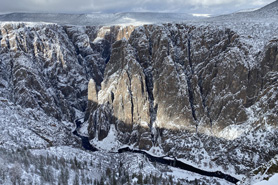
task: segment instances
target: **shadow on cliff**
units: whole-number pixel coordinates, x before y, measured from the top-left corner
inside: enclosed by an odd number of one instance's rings
[[[96,137],[99,140],[106,138],[110,129],[110,125],[114,124],[117,130],[121,128],[123,125],[124,129],[119,131],[126,131],[122,134],[126,134],[130,137],[129,142],[122,144],[129,144],[138,143],[138,149],[132,149],[128,147],[123,148],[119,148],[117,153],[128,153],[126,152],[142,154],[147,157],[149,161],[170,166],[184,170],[196,173],[202,175],[212,177],[217,177],[223,179],[232,183],[236,184],[239,180],[231,176],[220,171],[206,171],[187,164],[179,160],[174,157],[163,156],[159,157],[146,152],[149,148],[143,147],[150,143],[146,143],[143,136],[145,132],[149,131],[150,133],[150,127],[149,130],[145,128],[138,125],[138,123],[134,128],[134,125],[130,126],[129,124],[126,124],[115,117],[111,115],[111,112],[108,113],[109,115],[104,116],[104,118],[108,118],[106,116],[111,116],[107,119],[109,119],[108,125],[104,127],[94,119],[94,112],[103,105],[99,105],[95,102],[90,101],[88,104],[88,108],[83,123],[78,119],[75,120],[76,128],[73,134],[81,138],[83,148],[87,150],[93,151],[94,152],[99,150],[91,145],[89,141],[90,140]],[[85,121],[89,121],[89,125],[88,131],[93,130],[93,132],[89,133],[89,137],[81,136],[77,131]],[[133,133],[137,128],[139,132],[139,135],[130,135],[131,131]],[[141,133],[141,131],[146,131],[144,132]],[[92,125],[90,122],[93,122]]]
[[[100,141],[107,137],[110,130],[111,125],[114,124],[117,131],[117,138],[123,145],[127,144],[128,145],[134,145],[140,149],[148,150],[155,145],[157,140],[156,136],[152,133],[150,124],[146,127],[140,125],[140,124],[132,122],[133,123],[126,123],[114,116],[111,103],[101,104],[91,101],[89,101],[84,120],[89,122],[88,131],[90,140],[96,138]],[[159,133],[163,133],[160,130]]]

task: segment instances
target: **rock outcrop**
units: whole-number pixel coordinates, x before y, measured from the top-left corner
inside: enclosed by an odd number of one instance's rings
[[[74,108],[81,110],[85,108],[86,104],[87,87],[82,83],[87,83],[85,72],[82,67],[78,62],[74,47],[61,27],[56,25],[47,25],[29,26],[22,23],[14,24],[6,23],[1,28],[1,66],[9,70],[1,70],[4,77],[3,82],[9,86],[3,86],[4,91],[8,91],[8,93],[3,95],[13,102],[26,108],[41,109],[47,114],[61,120],[73,120],[75,116],[74,113]]]
[[[110,27],[92,26],[81,27],[73,26],[63,26],[52,24],[2,23],[0,37],[1,42],[0,55],[0,95],[2,99],[26,109],[41,112],[60,121],[73,121],[86,111],[85,119],[88,123],[88,136],[92,139],[101,141],[107,137],[112,124],[115,125],[117,143],[128,145],[155,153],[182,158],[202,167],[230,168],[232,172],[242,174],[274,157],[277,153],[278,83],[278,40],[271,37],[256,53],[238,31],[215,25],[174,24],[148,25],[135,28],[114,26]]]
[[[109,118],[111,124],[115,124],[120,143],[132,145],[141,149],[149,150],[153,147],[160,147],[163,153],[182,158],[187,158],[200,165],[209,165],[205,162],[209,159],[211,167],[215,165],[224,167],[233,163],[234,172],[240,173],[248,170],[277,153],[275,147],[278,143],[273,143],[272,147],[263,146],[262,143],[277,139],[272,133],[265,130],[268,125],[273,126],[274,131],[277,125],[277,41],[271,41],[264,47],[260,53],[250,53],[238,34],[230,29],[226,28],[217,28],[213,26],[191,26],[179,24],[166,24],[161,26],[149,25],[135,29],[128,40],[121,40],[113,43],[110,59],[106,66],[102,83],[98,95],[98,101],[99,107],[91,112],[89,123],[98,127],[88,126],[93,139],[101,125],[105,125],[105,134],[98,138],[103,140],[109,131],[109,124],[107,120],[103,121],[104,116]],[[264,137],[264,142],[260,142],[257,138],[263,131],[267,133]],[[238,168],[243,163],[244,159],[245,168]],[[251,63],[254,59],[257,65]],[[252,147],[247,143],[253,142]],[[235,150],[241,151],[236,155]],[[229,150],[230,155],[226,155]]]
[[[1,60],[1,96],[6,98],[17,104],[27,108],[37,109],[41,109],[49,115],[61,120],[71,120],[75,119],[76,111],[85,112],[87,105],[87,85],[90,78],[94,80],[97,92],[103,79],[103,75],[106,64],[110,56],[110,47],[112,42],[127,36],[120,33],[126,29],[130,31],[133,28],[111,27],[105,29],[109,31],[102,31],[106,28],[100,27],[85,27],[63,26],[52,24],[11,23],[1,23],[1,46],[0,50]]]

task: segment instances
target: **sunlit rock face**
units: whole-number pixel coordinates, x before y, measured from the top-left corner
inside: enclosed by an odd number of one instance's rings
[[[108,27],[94,26],[61,26],[54,24],[1,23],[0,74],[0,90],[1,98],[27,109],[36,110],[61,121],[73,121],[86,112],[85,118],[88,122],[88,136],[96,141],[105,140],[113,127],[120,147],[126,145],[156,153],[182,158],[201,166],[217,166],[223,169],[228,166],[236,173],[244,173],[271,158],[277,153],[277,109],[278,43],[276,38],[269,38],[257,51],[243,39],[250,39],[255,35],[243,36],[237,31],[223,27],[205,25],[181,24],[148,25],[135,28],[131,26],[127,27],[115,26]]]
[[[242,53],[238,48],[239,42],[235,33],[229,30],[219,30],[211,28],[203,28],[187,27],[183,25],[150,26],[137,28],[132,34],[128,41],[119,41],[114,43],[111,56],[105,70],[104,77],[98,97],[100,105],[108,102],[112,104],[114,115],[120,121],[124,122],[127,127],[136,124],[148,127],[152,130],[157,128],[176,129],[185,129],[193,132],[197,131],[207,133],[222,129],[229,125],[246,121],[247,118],[244,109],[244,100],[246,93],[248,70],[243,61],[242,62],[233,60],[235,56],[240,60]],[[236,99],[241,101],[234,101]]]
[[[87,106],[87,85],[90,78],[92,78],[95,86],[95,95],[92,96],[92,102],[97,99],[97,91],[103,79],[104,70],[111,53],[110,48],[112,42],[127,37],[134,27],[100,27],[93,26],[89,27],[62,26],[54,24],[30,23],[8,23],[1,23],[0,41],[1,69],[1,80],[0,84],[1,92],[1,96],[7,98],[13,102],[26,108],[39,109],[44,111],[47,115],[52,116],[60,120],[69,120],[73,121],[76,117],[77,113],[85,111]],[[121,33],[126,31],[125,36]]]
[[[270,154],[262,151],[266,149],[274,154],[277,149],[264,146],[257,138],[263,132],[268,133],[263,137],[264,142],[270,142],[271,138],[275,140],[276,136],[267,129],[268,125],[277,126],[277,58],[277,41],[271,41],[261,49],[260,53],[252,53],[248,50],[249,46],[241,42],[240,35],[230,29],[211,26],[190,26],[178,24],[168,24],[159,26],[151,25],[136,28],[127,40],[116,41],[112,46],[110,59],[105,68],[104,75],[98,94],[98,109],[91,112],[89,131],[94,139],[99,128],[103,127],[105,132],[100,139],[104,139],[110,129],[109,124],[115,124],[117,132],[118,141],[123,144],[128,144],[138,148],[150,150],[153,146],[160,148],[164,153],[191,160],[200,165],[208,165],[206,161],[211,161],[210,165],[227,166],[233,159],[233,167],[236,172],[247,170],[266,160]],[[239,169],[243,159],[237,155],[245,156],[245,169]],[[241,150],[240,154],[235,153],[235,149]],[[252,146],[247,143],[254,142]],[[97,126],[92,130],[94,124]],[[278,143],[273,143],[274,147]],[[224,154],[229,151],[229,155]]]

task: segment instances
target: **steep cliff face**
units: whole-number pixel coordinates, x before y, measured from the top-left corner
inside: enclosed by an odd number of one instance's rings
[[[2,67],[8,70],[1,70],[4,78],[1,82],[9,85],[2,85],[3,92],[8,91],[2,95],[17,104],[27,108],[36,108],[41,109],[49,115],[59,119],[73,120],[74,116],[73,112],[74,106],[81,111],[86,106],[85,97],[87,87],[82,83],[88,83],[84,77],[86,72],[82,70],[82,66],[78,63],[73,45],[68,39],[64,31],[58,25],[47,25],[33,26],[29,27],[24,24],[9,24],[9,23],[1,25],[1,59]],[[83,99],[81,102],[77,99]]]
[[[275,135],[277,124],[277,41],[273,40],[268,42],[258,53],[252,53],[246,48],[251,47],[244,43],[238,34],[230,29],[213,26],[191,26],[179,24],[166,24],[161,26],[149,25],[135,29],[128,40],[117,41],[112,46],[112,51],[110,59],[106,66],[102,83],[98,95],[98,102],[99,108],[91,111],[89,133],[93,139],[98,132],[97,128],[107,125],[102,130],[100,140],[104,139],[107,135],[111,124],[115,124],[117,132],[118,141],[123,144],[127,144],[154,152],[154,148],[160,148],[159,152],[193,161],[199,165],[221,166],[225,169],[229,164],[235,172],[243,172],[275,156],[277,143],[271,141],[277,139]],[[109,122],[103,117],[109,117]],[[239,167],[243,162],[245,167]]]
[[[37,147],[41,145],[30,140],[26,145],[25,139],[35,137],[44,147],[46,142],[50,146],[59,144],[72,143],[71,134],[70,130],[73,129],[73,120],[83,117],[83,113],[88,108],[92,109],[94,104],[87,105],[87,101],[88,83],[90,78],[94,79],[92,86],[89,90],[96,94],[103,79],[104,69],[110,56],[110,44],[121,37],[120,30],[132,29],[121,27],[85,27],[63,26],[54,24],[28,23],[15,23],[3,22],[0,26],[0,87],[1,113],[4,118],[1,117],[1,128],[3,131],[3,138],[13,140],[13,138],[21,138],[10,142],[17,146],[23,145],[19,140],[23,140],[24,147],[33,146]],[[17,128],[25,130],[23,134],[18,134]],[[94,95],[92,95],[92,101],[96,100]]]
[[[129,125],[132,122],[140,124],[138,118],[138,111],[133,109],[138,105],[145,114],[139,117],[144,118],[143,122],[150,127],[173,129],[178,128],[185,128],[191,131],[198,131],[206,133],[213,131],[217,134],[217,129],[221,130],[228,125],[242,123],[248,119],[244,108],[249,106],[246,98],[251,93],[251,98],[258,95],[246,87],[250,84],[247,80],[255,78],[250,73],[244,57],[244,51],[240,50],[241,45],[236,34],[229,30],[218,30],[214,28],[206,27],[195,28],[182,25],[166,25],[164,26],[147,26],[139,28],[132,34],[128,42],[124,41],[116,42],[113,46],[111,58],[105,70],[105,76],[99,96],[100,104],[111,103],[116,111],[115,116]],[[123,109],[119,109],[119,97],[125,97],[123,105],[129,105]],[[141,100],[137,103],[132,98],[137,98]],[[137,93],[141,88],[142,94]],[[125,117],[117,112],[124,113]],[[137,76],[137,81],[132,77]],[[215,128],[211,131],[212,126]]]
[[[53,24],[9,23],[1,23],[1,30],[1,96],[6,98],[17,104],[27,108],[37,108],[41,109],[49,115],[61,120],[73,120],[75,117],[75,110],[80,111],[85,111],[87,104],[87,84],[89,79],[93,78],[96,83],[96,86],[100,86],[103,78],[104,69],[110,56],[110,46],[112,42],[125,36],[119,30],[125,31],[133,28],[126,28],[116,27],[106,28],[107,32],[102,30],[106,29],[102,27],[79,27],[61,26]]]
[[[91,26],[82,27],[74,26],[61,26],[54,24],[1,23],[0,74],[0,93],[3,112],[14,107],[23,111],[22,116],[27,117],[39,124],[41,120],[40,116],[44,115],[43,121],[50,117],[52,122],[56,121],[62,126],[64,121],[71,121],[82,116],[82,112],[86,112],[85,118],[88,122],[88,136],[96,142],[105,140],[113,130],[118,147],[129,145],[133,147],[148,150],[152,153],[177,157],[204,168],[216,167],[234,173],[242,174],[274,157],[277,152],[278,83],[278,43],[272,34],[260,47],[250,45],[245,41],[250,38],[256,40],[257,30],[250,36],[242,35],[242,32],[217,25],[177,24],[149,25],[136,28],[132,26],[126,27],[115,26],[111,27]],[[55,127],[55,131],[51,130],[43,137],[50,145],[66,143],[67,135],[62,136],[64,142],[57,142],[61,137],[56,135],[61,130],[67,134],[66,125],[60,127],[48,121],[44,128]],[[35,136],[44,133],[46,129],[38,129],[33,131],[28,121],[22,126]],[[48,140],[55,133],[55,143]],[[253,48],[260,48],[255,53]]]

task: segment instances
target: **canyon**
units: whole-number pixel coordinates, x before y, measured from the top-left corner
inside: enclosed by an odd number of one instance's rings
[[[197,168],[212,172],[219,171],[237,178],[244,184],[252,183],[278,172],[269,170],[275,168],[278,143],[277,133],[278,105],[278,40],[277,33],[278,27],[274,13],[278,7],[276,1],[270,5],[250,13],[241,13],[202,20],[193,20],[182,23],[157,23],[141,25],[75,25],[56,23],[26,22],[16,22],[4,21],[0,23],[0,38],[1,42],[0,53],[0,111],[1,131],[0,144],[3,160],[9,161],[9,152],[20,150],[37,155],[63,156],[69,161],[68,156],[61,151],[64,146],[69,153],[76,151],[74,155],[90,156],[81,161],[92,161],[92,156],[99,161],[106,160],[115,165],[106,164],[105,168],[111,167],[114,171],[121,167],[137,174],[140,167],[130,169],[124,164],[137,166],[127,159],[137,157],[147,169],[169,181],[167,174],[153,166],[154,163],[143,157],[140,152],[112,155],[118,150],[129,147],[128,151],[142,151],[158,157],[167,156]],[[86,137],[98,151],[83,151],[79,136]],[[230,183],[227,181],[207,177],[203,178],[195,177],[202,183]],[[174,175],[174,181],[191,184],[196,182],[187,176],[183,178]],[[80,118],[83,124],[77,131],[75,121]],[[101,169],[95,179],[100,180]],[[115,158],[119,161],[114,164]],[[270,165],[265,169],[266,164]]]

